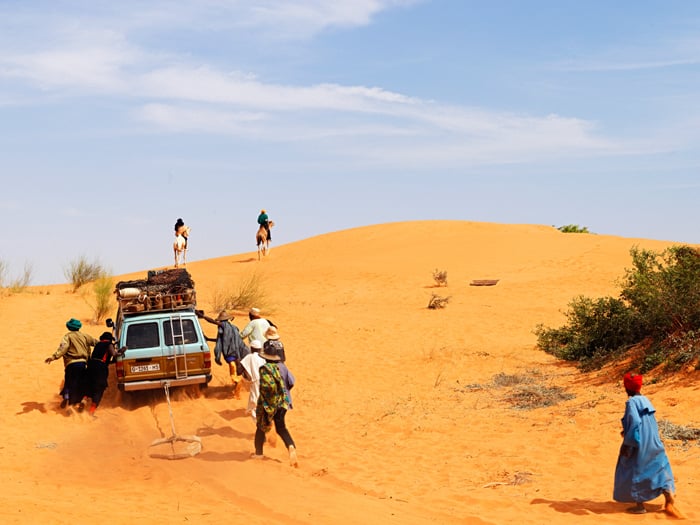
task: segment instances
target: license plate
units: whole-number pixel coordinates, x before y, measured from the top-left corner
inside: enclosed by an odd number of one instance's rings
[[[148,372],[155,371],[159,371],[161,366],[157,363],[155,364],[141,365],[131,366],[131,372],[134,373]]]

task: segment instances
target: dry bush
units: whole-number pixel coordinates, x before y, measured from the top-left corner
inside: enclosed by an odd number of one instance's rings
[[[68,282],[72,284],[75,293],[80,287],[89,282],[95,281],[101,276],[107,273],[99,261],[89,262],[85,256],[80,256],[79,258],[69,262],[67,267],[64,268],[64,275]]]
[[[524,374],[511,374],[499,373],[493,376],[491,386],[499,388],[504,387],[511,388],[504,399],[518,409],[530,409],[546,407],[555,405],[563,401],[574,399],[574,395],[563,391],[562,388],[554,386],[552,387],[546,386],[540,382],[546,378],[537,370],[530,370]]]
[[[10,280],[8,287],[11,293],[19,293],[21,292],[30,285],[33,278],[33,273],[34,271],[32,263],[26,262],[24,268],[22,275]]]
[[[432,275],[435,282],[438,286],[447,286],[447,271],[445,270],[441,270],[435,269]]]
[[[541,408],[556,405],[561,402],[575,398],[573,394],[565,392],[562,388],[554,386],[550,387],[539,384],[522,384],[516,386],[505,399],[512,404],[514,408],[523,409],[530,409]]]
[[[270,311],[266,293],[260,277],[256,273],[244,278],[234,285],[224,288],[216,288],[211,294],[210,302],[212,311],[217,312],[225,310],[237,310],[242,311],[247,310],[252,307],[257,307],[263,310]]]
[[[428,309],[440,309],[445,308],[451,297],[443,297],[433,293],[431,297],[427,306]]]
[[[700,440],[700,429],[688,426],[676,425],[667,420],[661,420],[658,424],[662,437],[667,439],[687,441],[692,440]]]
[[[524,384],[529,384],[534,382],[533,377],[523,374],[511,374],[499,373],[494,376],[493,377],[492,381],[495,386],[500,387],[507,387]]]

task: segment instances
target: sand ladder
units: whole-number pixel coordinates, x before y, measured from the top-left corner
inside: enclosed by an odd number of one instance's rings
[[[154,440],[149,447],[161,446],[160,450],[165,450],[165,452],[150,452],[150,457],[161,459],[167,459],[171,460],[192,457],[198,454],[202,449],[201,439],[195,435],[182,436],[177,434],[175,427],[173,413],[169,393],[170,382],[166,382],[163,384],[168,405],[172,436],[165,438],[161,438]]]
[[[186,378],[188,375],[187,362],[183,324],[182,317],[179,315],[170,315],[170,327],[172,346],[172,358],[174,359],[175,377],[178,379]]]

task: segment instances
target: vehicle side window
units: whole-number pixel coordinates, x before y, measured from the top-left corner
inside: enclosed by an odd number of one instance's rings
[[[199,342],[193,319],[176,320],[171,323],[171,321],[164,321],[164,337],[166,346],[173,346],[173,334],[175,337],[175,344],[190,344]]]
[[[160,345],[158,330],[158,324],[155,322],[149,322],[147,323],[141,323],[131,324],[128,326],[126,338],[126,346],[130,349],[135,349],[159,347]]]

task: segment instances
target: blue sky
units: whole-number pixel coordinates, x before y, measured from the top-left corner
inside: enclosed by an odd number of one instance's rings
[[[0,1],[0,219],[0,258],[10,279],[31,265],[34,285],[65,282],[64,270],[79,257],[97,260],[116,275],[172,264],[173,223],[180,216],[192,227],[189,261],[254,251],[255,219],[263,207],[277,224],[272,235],[276,245],[348,228],[396,221],[446,219],[520,224],[581,225],[596,233],[700,244],[700,3],[693,1],[455,0],[75,1]]]

